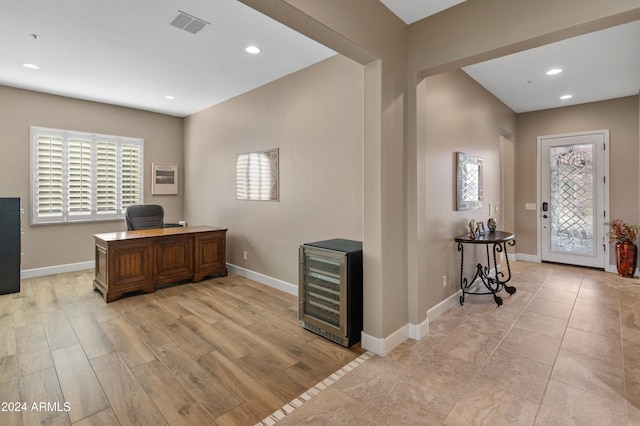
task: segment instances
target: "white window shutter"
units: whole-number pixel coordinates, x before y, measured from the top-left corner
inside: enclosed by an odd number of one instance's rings
[[[115,214],[117,210],[117,143],[106,141],[99,141],[96,145],[96,209],[98,214]]]
[[[61,137],[47,136],[38,136],[36,144],[37,146],[36,167],[35,167],[37,175],[35,186],[35,202],[37,214],[43,216],[62,216],[63,212],[63,187],[64,183],[63,176],[64,169],[63,164],[63,141]]]
[[[92,165],[91,140],[87,138],[79,137],[69,138],[68,145],[67,163],[68,177],[67,187],[68,209],[69,216],[78,215],[90,215],[92,210],[92,177],[93,169]]]
[[[136,144],[127,144],[125,143],[121,145],[121,209],[124,212],[128,206],[142,203],[142,180],[141,147]]]

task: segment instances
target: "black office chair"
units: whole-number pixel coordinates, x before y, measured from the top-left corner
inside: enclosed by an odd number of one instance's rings
[[[158,205],[132,205],[126,208],[125,218],[127,230],[137,230],[163,228],[164,226],[164,211],[162,206]]]

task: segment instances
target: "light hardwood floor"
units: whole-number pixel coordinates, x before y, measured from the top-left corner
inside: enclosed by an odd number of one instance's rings
[[[0,425],[58,424],[91,425],[180,425],[252,425],[263,419],[363,353],[358,345],[347,349],[303,329],[297,319],[297,298],[236,275],[164,288],[153,293],[131,296],[106,304],[99,293],[92,290],[93,270],[21,280],[21,293],[0,296]]]

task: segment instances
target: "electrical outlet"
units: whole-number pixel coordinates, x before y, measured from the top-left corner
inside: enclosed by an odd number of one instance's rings
[[[248,256],[247,251],[243,251],[243,257],[244,261],[247,261],[248,260]]]
[[[447,276],[445,275],[443,275],[442,280],[442,287],[445,288],[447,287]]]

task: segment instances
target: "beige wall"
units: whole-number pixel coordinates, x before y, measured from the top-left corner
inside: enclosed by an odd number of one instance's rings
[[[0,158],[0,196],[21,197],[25,214],[22,219],[24,234],[22,240],[23,255],[21,269],[26,270],[95,260],[92,234],[126,229],[123,222],[29,226],[30,198],[30,151],[29,126],[38,126],[112,135],[137,137],[145,139],[145,202],[164,205],[167,220],[180,220],[183,215],[183,203],[184,185],[180,184],[180,196],[152,196],[150,189],[151,162],[168,162],[178,164],[183,171],[182,119],[164,115],[18,89],[0,86],[0,146],[3,152]]]
[[[406,107],[406,25],[379,2],[368,0],[274,0],[266,2],[261,0],[239,0],[244,3],[318,41],[325,44],[347,57],[365,66],[363,110],[364,114],[363,194],[364,286],[364,321],[365,344],[385,344],[381,339],[406,327],[411,297],[407,286],[406,249],[406,153],[405,149]],[[395,341],[394,345],[403,340],[401,332]]]
[[[460,257],[453,239],[468,232],[468,224],[471,219],[487,223],[488,218],[494,217],[502,229],[503,218],[501,205],[502,189],[501,174],[502,164],[500,137],[502,133],[515,133],[515,113],[503,104],[460,69],[426,78],[419,86],[419,120],[420,124],[418,144],[423,157],[417,159],[429,173],[420,177],[420,187],[425,189],[419,199],[426,214],[419,244],[423,261],[420,273],[426,278],[422,283],[426,297],[422,300],[420,310],[425,311],[459,290],[460,268]],[[483,207],[474,210],[456,211],[456,155],[458,151],[481,157],[483,161]],[[465,246],[465,262],[471,271],[477,263],[473,247]],[[447,276],[448,287],[443,288],[443,276]]]
[[[516,199],[515,206],[519,253],[536,255],[538,250],[537,243],[537,211],[525,211],[525,203],[537,203],[536,184],[538,175],[536,165],[538,136],[606,129],[610,129],[610,218],[618,218],[634,223],[640,223],[638,200],[640,178],[638,164],[639,150],[638,115],[638,95],[618,99],[527,113],[518,114],[517,119],[516,170]]]
[[[320,63],[186,118],[185,123],[186,199],[185,210],[188,223],[228,227],[227,258],[229,263],[297,285],[298,248],[301,243],[334,238],[344,238],[362,241],[363,233],[363,166],[363,66],[337,55]],[[280,201],[236,201],[235,159],[237,154],[279,147],[280,161]],[[242,260],[246,250],[248,261]]]

